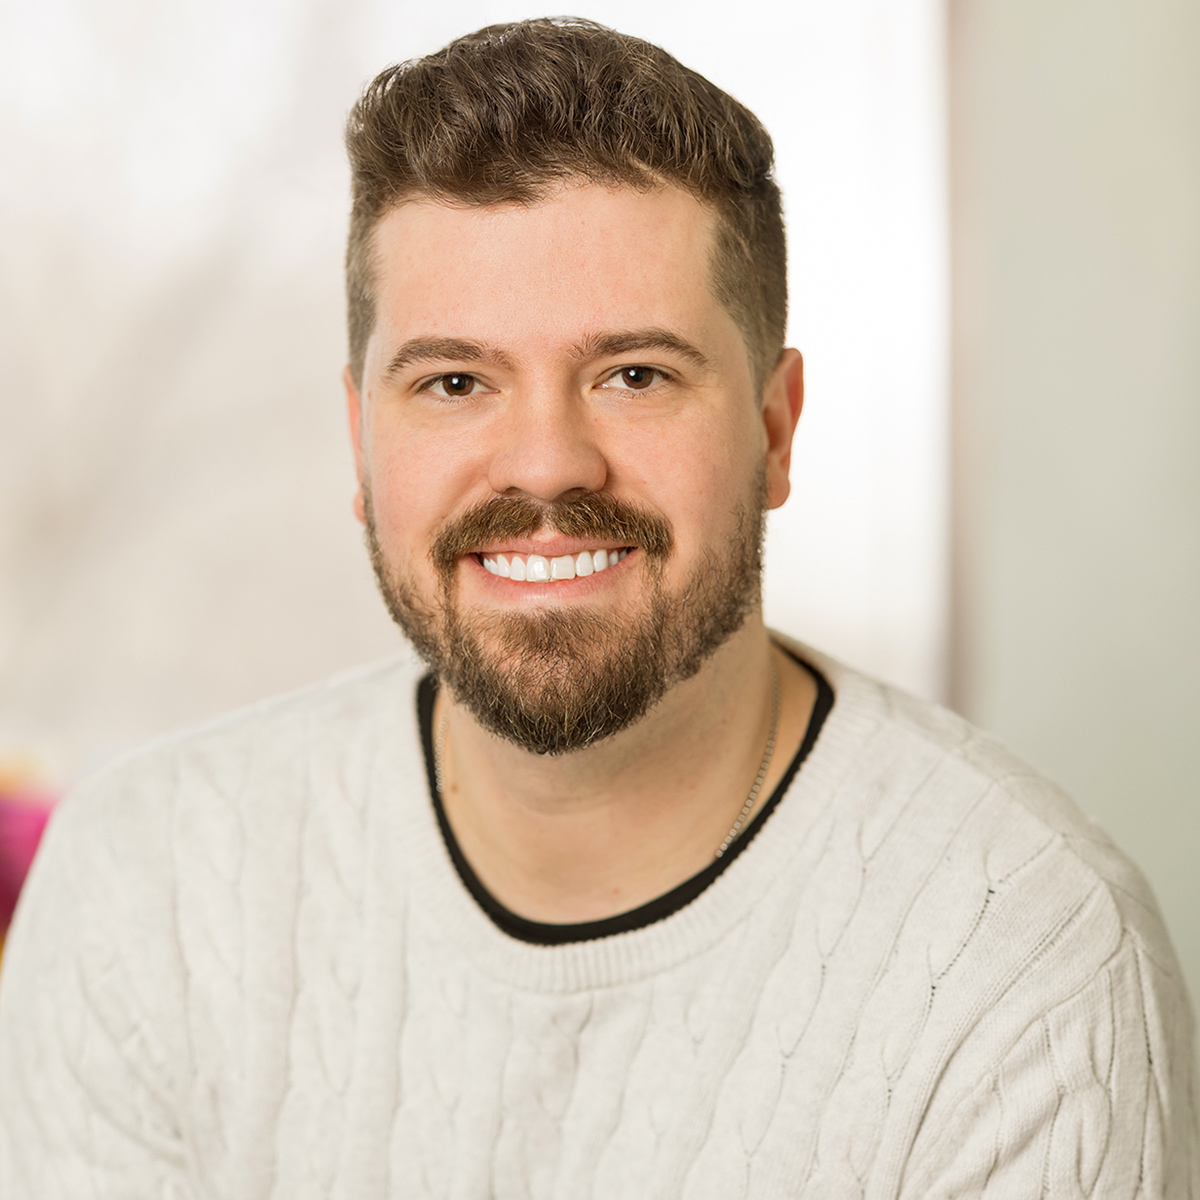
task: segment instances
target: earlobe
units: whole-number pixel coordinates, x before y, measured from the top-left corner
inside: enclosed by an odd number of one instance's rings
[[[790,466],[792,441],[803,405],[804,391],[802,355],[796,349],[786,349],[764,388],[762,413],[766,439],[766,465],[767,503],[769,508],[778,508],[785,502],[790,492]]]

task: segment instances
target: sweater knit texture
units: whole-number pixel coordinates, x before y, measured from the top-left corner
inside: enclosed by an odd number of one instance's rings
[[[1060,791],[955,716],[801,649],[832,685],[836,701],[806,762],[757,836],[704,893],[672,915],[629,933],[552,947],[516,940],[494,926],[456,874],[432,813],[415,707],[420,665],[407,656],[156,744],[95,777],[59,807],[22,898],[0,976],[0,1195],[6,1200],[409,1200],[650,1200],[1151,1198],[1199,1198],[1191,1020],[1179,970],[1149,889],[1133,867]]]

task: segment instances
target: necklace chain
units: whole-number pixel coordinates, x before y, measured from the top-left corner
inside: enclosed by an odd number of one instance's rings
[[[441,715],[439,721],[434,750],[434,772],[438,795],[443,803],[445,799],[445,791],[443,775],[443,766],[447,728],[447,703],[443,700]]]
[[[771,723],[768,737],[759,768],[748,795],[735,821],[716,852],[714,858],[719,860],[738,836],[755,805],[772,760],[777,736],[780,711],[780,689],[778,671],[772,654],[771,662],[772,696]]]
[[[754,781],[739,814],[714,855],[714,859],[720,859],[739,835],[755,805],[771,763],[777,738],[780,709],[780,687],[777,667],[772,656],[771,663],[772,695],[771,722],[769,733],[763,755]],[[434,746],[434,773],[439,795],[444,796],[443,766],[447,728],[447,708],[443,705]]]

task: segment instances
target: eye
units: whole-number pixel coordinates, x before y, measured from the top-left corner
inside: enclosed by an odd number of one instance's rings
[[[437,376],[423,383],[422,389],[447,398],[458,398],[472,395],[480,385],[478,379],[473,375],[465,373],[455,372]]]
[[[632,365],[618,369],[606,379],[604,385],[635,391],[645,391],[656,383],[666,379],[666,374],[658,369],[641,365]]]

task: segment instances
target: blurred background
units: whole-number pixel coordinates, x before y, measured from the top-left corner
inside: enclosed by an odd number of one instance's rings
[[[1068,788],[1149,874],[1196,995],[1200,992],[1200,7],[1191,0],[744,0],[734,13],[710,0],[599,0],[579,13],[659,43],[749,105],[774,135],[791,236],[791,341],[805,351],[809,385],[789,504],[770,520],[766,608],[773,624],[862,668],[958,709]],[[341,258],[348,198],[340,126],[361,85],[385,64],[429,52],[478,25],[543,14],[527,4],[382,0],[0,0],[0,843],[10,825],[8,876],[19,874],[40,826],[29,811],[105,760],[147,738],[392,652],[400,642],[376,597],[350,505],[353,483],[338,377],[344,355]]]

